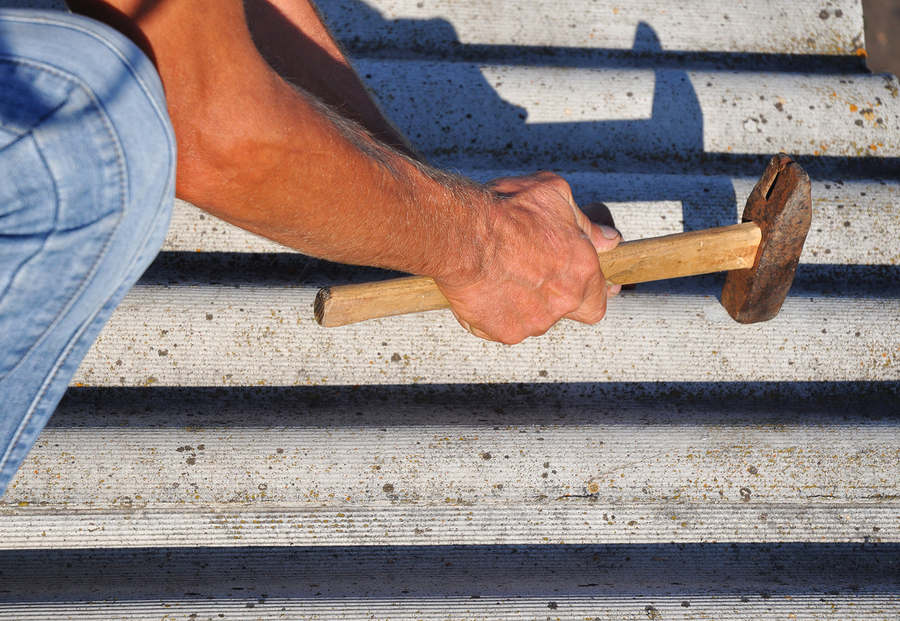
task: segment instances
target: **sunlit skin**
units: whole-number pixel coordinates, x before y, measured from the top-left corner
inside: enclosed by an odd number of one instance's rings
[[[479,184],[432,169],[419,160],[414,148],[377,108],[311,5],[303,0],[248,0],[247,11],[240,0],[71,0],[72,9],[108,22],[135,40],[155,62],[163,82],[178,143],[177,195],[229,222],[307,254],[337,262],[375,266],[434,277],[460,323],[476,336],[509,344],[542,334],[563,317],[591,324],[599,322],[606,312],[607,288],[595,253],[613,249],[621,239],[613,228],[593,224],[576,205],[567,182],[548,172]]]

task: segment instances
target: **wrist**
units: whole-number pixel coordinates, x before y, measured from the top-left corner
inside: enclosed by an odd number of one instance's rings
[[[468,285],[484,276],[491,257],[495,251],[496,237],[492,234],[499,211],[499,202],[497,196],[483,185],[463,177],[429,170],[429,175],[442,186],[442,208],[435,211],[436,215],[432,236],[440,242],[435,247],[441,249],[429,257],[429,264],[422,269],[423,274],[430,276],[440,285],[456,288]]]

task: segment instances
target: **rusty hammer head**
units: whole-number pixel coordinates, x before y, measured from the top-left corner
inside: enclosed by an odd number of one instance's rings
[[[810,180],[806,172],[784,153],[774,156],[748,198],[741,221],[756,223],[760,228],[762,236],[752,268],[728,272],[721,298],[722,304],[733,318],[740,323],[754,323],[768,320],[777,315],[792,284],[801,253],[811,222]]]

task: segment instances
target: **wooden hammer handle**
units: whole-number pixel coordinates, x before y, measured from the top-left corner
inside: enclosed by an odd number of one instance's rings
[[[760,227],[750,222],[730,226],[621,243],[612,251],[599,253],[600,266],[608,284],[630,284],[753,267],[761,237]],[[375,318],[449,308],[449,304],[432,278],[415,276],[373,283],[327,287],[319,291],[314,304],[315,317],[319,324],[326,327],[336,327]]]

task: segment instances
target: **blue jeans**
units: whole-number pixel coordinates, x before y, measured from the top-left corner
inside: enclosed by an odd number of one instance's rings
[[[166,234],[174,197],[175,139],[167,113],[161,82],[150,60],[122,34],[93,20],[60,12],[0,9],[0,491],[2,495],[62,397],[81,360],[120,301],[157,254]]]

